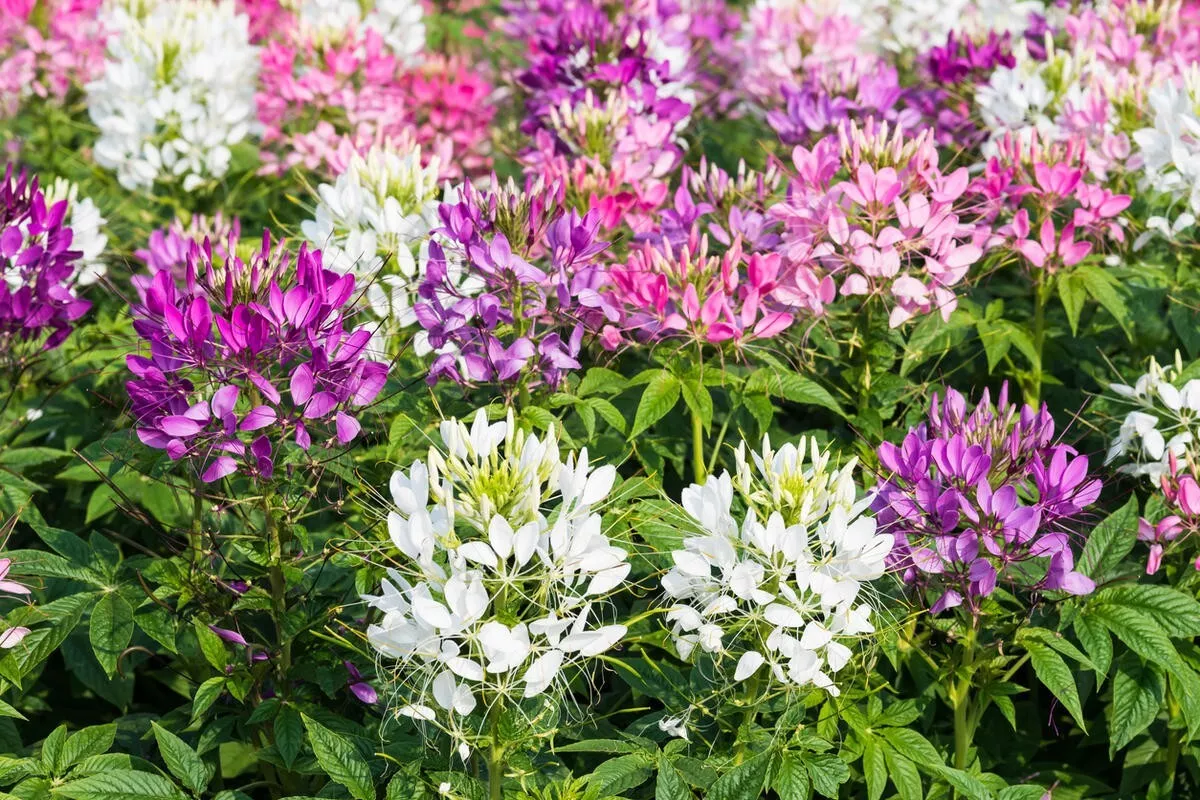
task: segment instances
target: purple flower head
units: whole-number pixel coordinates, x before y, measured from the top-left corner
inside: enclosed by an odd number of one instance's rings
[[[134,378],[126,383],[138,437],[147,446],[165,451],[171,459],[192,461],[206,483],[240,472],[265,480],[273,476],[274,454],[290,441],[307,451],[315,433],[332,443],[349,444],[361,430],[355,411],[373,401],[384,385],[389,365],[371,360],[366,352],[370,331],[346,328],[345,314],[354,290],[354,278],[323,269],[320,252],[301,247],[297,254],[272,245],[266,233],[261,248],[246,262],[237,256],[231,239],[224,260],[214,260],[210,242],[190,242],[182,281],[169,267],[134,280],[141,301],[133,306],[134,328],[144,343],[143,353],[126,357]]]
[[[66,199],[49,206],[36,178],[29,178],[23,169],[17,174],[9,163],[0,186],[0,340],[0,361],[6,362],[19,360],[22,344],[43,350],[55,349],[69,335],[73,323],[90,308],[90,302],[77,296],[75,286],[77,261],[82,253],[71,249],[73,231],[64,222],[68,207]]]
[[[1082,513],[1099,497],[1101,481],[1088,476],[1088,459],[1066,445],[1054,443],[1054,421],[1044,406],[1039,410],[1010,403],[1006,384],[994,404],[987,391],[972,410],[959,392],[949,388],[943,397],[933,396],[927,421],[910,430],[901,444],[883,443],[877,451],[884,475],[877,486],[873,505],[882,528],[896,536],[896,545],[890,557],[907,582],[918,585],[933,597],[932,612],[963,606],[977,614],[980,602],[1002,584],[1014,590],[1055,590],[1075,594],[1090,594],[1095,584],[1075,568],[1070,534],[1077,529]]]
[[[599,215],[560,210],[554,200],[563,196],[556,185],[545,191],[536,182],[523,192],[511,184],[485,193],[467,185],[459,202],[443,204],[438,211],[443,224],[429,248],[429,264],[413,311],[436,355],[427,380],[432,384],[443,378],[459,382],[557,386],[566,372],[578,368],[584,329],[598,329],[603,320],[616,318],[616,311],[605,290],[605,271],[599,260],[608,243],[599,239]]]

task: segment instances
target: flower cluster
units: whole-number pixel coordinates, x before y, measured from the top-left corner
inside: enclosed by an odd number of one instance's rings
[[[319,186],[315,219],[302,223],[303,234],[314,247],[321,248],[326,265],[339,272],[355,274],[366,289],[368,303],[373,312],[385,321],[385,331],[391,333],[416,321],[411,299],[419,282],[418,257],[423,265],[428,258],[428,234],[437,224],[439,162],[436,157],[423,166],[419,147],[404,153],[376,146],[364,158],[355,154],[344,172],[332,183]]]
[[[100,18],[101,0],[5,0],[0,6],[0,118],[16,114],[22,104],[36,97],[41,102],[64,103],[72,90],[96,77],[103,68],[105,37]]]
[[[429,375],[431,384],[444,377],[455,381],[557,386],[565,372],[578,368],[584,331],[619,318],[609,294],[601,291],[606,273],[598,258],[608,244],[598,239],[599,213],[562,212],[562,186],[530,185],[523,191],[512,184],[485,192],[466,185],[460,201],[441,204],[438,210],[441,224],[429,246],[429,256],[414,312],[436,356]]]
[[[349,444],[361,430],[355,412],[373,401],[385,383],[388,365],[370,360],[364,353],[371,334],[365,329],[346,330],[345,318],[355,287],[354,277],[323,268],[320,252],[301,247],[294,255],[280,246],[273,249],[266,233],[261,248],[246,262],[236,255],[236,242],[229,241],[225,261],[213,260],[211,245],[190,243],[184,281],[167,269],[134,279],[140,300],[133,308],[135,330],[146,345],[146,355],[128,355],[127,364],[134,377],[126,383],[138,438],[150,448],[165,450],[171,459],[192,462],[204,482],[212,482],[238,471],[267,480],[273,475],[275,456],[287,438],[305,451],[327,428],[329,443]]]
[[[947,320],[958,304],[954,289],[982,254],[976,226],[963,220],[968,177],[966,167],[944,175],[938,165],[938,153],[928,132],[909,138],[898,130],[890,137],[887,124],[860,129],[852,123],[808,149],[798,145],[792,154],[797,173],[788,188],[787,199],[771,208],[771,216],[783,224],[781,251],[785,258],[785,290],[797,307],[820,314],[837,292],[844,296],[882,297],[890,306],[889,323],[895,328],[914,316],[938,312]]]
[[[1010,404],[1005,384],[994,405],[987,390],[976,407],[970,411],[962,394],[952,389],[933,399],[927,420],[909,431],[900,445],[884,442],[877,451],[883,472],[873,504],[882,530],[896,537],[890,561],[909,581],[933,596],[932,613],[961,606],[977,615],[982,600],[992,594],[1000,583],[1024,590],[1055,590],[1084,595],[1095,589],[1092,580],[1075,569],[1070,536],[1083,511],[1098,499],[1102,481],[1088,477],[1088,459],[1066,445],[1054,443],[1054,422],[1048,410]]]
[[[865,511],[868,500],[855,500],[854,461],[836,469],[829,466],[829,455],[803,439],[796,445],[786,445],[776,452],[765,439],[762,453],[752,453],[753,466],[746,460],[744,443],[738,450],[736,475],[725,473],[683,490],[682,506],[703,532],[684,538],[683,549],[673,552],[674,567],[662,578],[663,589],[673,602],[667,616],[676,648],[685,660],[700,650],[718,663],[736,660],[733,679],[740,682],[757,675],[765,664],[767,677],[785,686],[816,686],[836,695],[840,692],[832,677],[850,661],[853,641],[875,631],[866,592],[871,581],[882,576],[892,537],[876,532],[876,520]],[[747,509],[739,523],[733,507],[735,489]]]
[[[113,28],[103,74],[87,85],[88,113],[101,132],[93,153],[97,164],[116,171],[119,182],[127,189],[149,188],[157,181],[180,181],[185,193],[210,184],[226,175],[233,157],[232,148],[256,131],[254,98],[258,66],[257,49],[250,45],[247,16],[237,13],[232,0],[215,3],[198,0],[165,0],[143,7],[115,9],[108,23]]]
[[[382,616],[367,629],[368,640],[383,656],[396,660],[395,671],[402,695],[402,714],[437,724],[469,742],[471,720],[484,725],[477,711],[565,690],[570,677],[619,642],[627,630],[620,624],[602,624],[604,597],[624,583],[630,569],[626,551],[605,536],[597,507],[609,495],[617,474],[612,466],[591,467],[586,450],[563,457],[552,433],[542,440],[517,428],[512,415],[491,424],[481,408],[469,425],[455,419],[441,423],[442,450],[431,448],[428,458],[392,475],[388,530],[401,559],[388,573],[379,595],[365,598]]]
[[[15,171],[11,164],[6,167],[0,190],[0,355],[0,364],[21,359],[21,343],[39,345],[44,350],[55,348],[71,333],[73,323],[91,307],[90,302],[78,296],[76,286],[81,283],[81,251],[74,248],[73,230],[66,221],[73,205],[69,198],[51,200],[39,186],[37,178],[30,178],[24,170]]]

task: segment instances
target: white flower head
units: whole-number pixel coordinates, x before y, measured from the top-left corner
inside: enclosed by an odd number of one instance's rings
[[[392,475],[388,533],[400,557],[377,595],[363,597],[382,617],[368,629],[368,639],[383,656],[394,660],[398,691],[414,719],[433,722],[465,740],[476,709],[536,697],[565,686],[566,677],[615,646],[626,635],[625,625],[605,623],[602,599],[624,583],[630,570],[627,551],[609,540],[596,507],[606,499],[615,480],[615,469],[590,464],[586,450],[563,457],[554,434],[541,438],[518,429],[512,414],[493,423],[482,408],[469,423],[450,419],[440,425],[444,449],[432,448],[428,458]]]
[[[257,49],[249,43],[248,18],[236,11],[234,1],[164,0],[144,7],[116,7],[109,10],[110,39],[104,73],[86,86],[89,115],[101,132],[94,149],[96,163],[115,170],[122,186],[131,190],[150,187],[157,181],[178,182],[187,193],[219,180],[229,171],[233,147],[258,130],[255,96],[259,63]]]
[[[737,479],[724,472],[683,491],[683,506],[704,533],[684,538],[683,548],[672,553],[674,565],[662,579],[663,590],[675,602],[666,615],[676,647],[685,660],[699,648],[722,663],[729,658],[735,682],[747,681],[765,668],[771,678],[787,686],[816,686],[836,695],[839,691],[831,676],[847,664],[852,652],[847,642],[874,632],[869,604],[863,597],[865,585],[883,574],[893,537],[877,532],[874,518],[865,512],[866,502],[855,500],[854,463],[832,470],[827,454],[801,440],[798,446],[788,445],[775,452],[765,439],[762,451],[747,459],[744,443],[737,451]],[[735,488],[748,509],[739,525],[733,508]]]
[[[1158,486],[1163,476],[1170,474],[1172,458],[1178,463],[1200,464],[1200,452],[1197,448],[1200,434],[1200,379],[1185,379],[1181,354],[1177,352],[1172,366],[1163,367],[1152,357],[1147,371],[1131,385],[1111,384],[1110,391],[1120,399],[1136,407],[1127,412],[1107,451],[1106,464],[1123,460],[1119,471],[1147,478],[1153,485]]]

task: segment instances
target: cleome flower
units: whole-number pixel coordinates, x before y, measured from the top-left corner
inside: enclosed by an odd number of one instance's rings
[[[86,86],[89,115],[101,132],[93,153],[97,164],[116,171],[119,184],[130,190],[150,187],[157,181],[179,181],[187,193],[221,179],[230,168],[233,147],[255,131],[255,88],[258,71],[257,49],[250,45],[247,16],[237,13],[232,0],[215,3],[196,0],[165,0],[157,3],[112,11],[108,57],[103,74]]]
[[[342,445],[356,438],[361,428],[355,411],[373,401],[385,383],[389,365],[371,360],[364,352],[371,335],[365,328],[346,330],[345,315],[355,287],[353,276],[342,276],[323,267],[320,252],[301,247],[295,255],[281,247],[273,248],[265,232],[261,248],[246,261],[236,255],[236,242],[229,240],[226,259],[214,261],[210,243],[189,245],[185,281],[180,282],[170,269],[134,278],[140,300],[133,308],[134,328],[147,347],[145,352],[126,357],[134,378],[126,383],[139,439],[150,448],[165,450],[171,459],[192,461],[204,482],[216,481],[237,471],[268,480],[273,474],[275,452],[289,438],[304,451],[310,448],[314,432]]]
[[[1044,405],[1040,410],[1009,403],[1006,384],[994,405],[987,391],[975,409],[969,412],[963,395],[952,389],[932,400],[928,421],[910,430],[900,446],[885,441],[877,450],[883,472],[873,504],[883,531],[896,537],[889,563],[903,571],[904,579],[935,596],[931,613],[961,606],[978,614],[981,600],[991,595],[1000,583],[1028,591],[1050,589],[1083,596],[1095,588],[1090,578],[1075,570],[1070,537],[1083,512],[1101,494],[1101,480],[1088,477],[1088,459],[1067,445],[1054,443],[1054,420]]]
[[[55,348],[70,334],[72,323],[90,309],[90,302],[78,296],[76,290],[86,271],[81,262],[81,251],[75,246],[73,230],[66,218],[73,204],[66,198],[54,200],[40,188],[37,180],[7,165],[0,189],[0,342],[0,364],[21,358],[18,344],[29,343],[44,350]]]
[[[836,696],[840,691],[832,676],[849,663],[855,639],[874,632],[870,605],[863,597],[869,582],[882,576],[892,538],[877,532],[875,518],[865,512],[868,500],[855,501],[854,460],[839,469],[829,468],[829,455],[804,440],[774,452],[765,438],[762,452],[752,454],[753,467],[746,459],[744,442],[738,449],[736,476],[726,472],[683,490],[682,505],[704,533],[684,538],[683,549],[673,552],[674,567],[662,578],[663,590],[675,603],[668,611],[672,637],[681,658],[692,658],[698,651],[711,655],[719,667],[736,660],[733,679],[740,682],[758,674],[765,664],[767,677],[787,687],[819,687]],[[733,511],[735,491],[748,509],[740,523]]]
[[[622,624],[603,624],[602,600],[623,583],[630,570],[625,550],[609,542],[595,508],[607,498],[617,474],[612,466],[591,467],[586,449],[563,458],[553,433],[542,440],[517,428],[511,410],[503,421],[489,422],[485,409],[478,410],[470,425],[451,419],[440,425],[444,449],[430,448],[429,458],[393,475],[387,528],[400,557],[383,582],[380,595],[364,597],[383,616],[366,631],[369,642],[386,658],[394,659],[394,688],[401,701],[400,714],[439,725],[465,744],[483,727],[483,711],[547,693],[564,692],[569,678],[618,642],[627,630]]]

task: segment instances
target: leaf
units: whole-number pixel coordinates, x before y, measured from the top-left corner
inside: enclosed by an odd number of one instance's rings
[[[300,753],[303,743],[303,727],[299,712],[292,705],[284,705],[280,709],[274,723],[274,729],[276,747],[285,765],[291,767]]]
[[[889,774],[901,800],[923,800],[924,796],[922,782],[917,769],[913,762],[890,748],[886,748],[885,757],[889,770]]]
[[[219,671],[223,673],[228,662],[228,651],[222,639],[204,623],[196,617],[193,621],[193,628],[202,652],[209,664]]]
[[[1060,654],[1048,646],[1034,640],[1026,640],[1025,646],[1031,657],[1031,662],[1038,678],[1063,704],[1071,714],[1080,728],[1086,732],[1086,727],[1074,675]]]
[[[813,786],[817,793],[825,797],[832,798],[837,798],[840,785],[848,780],[850,776],[849,766],[834,754],[810,754],[805,757],[805,765]]]
[[[1133,342],[1133,332],[1129,310],[1119,288],[1120,284],[1110,275],[1101,268],[1086,264],[1077,269],[1075,274],[1079,276],[1088,293],[1103,307],[1108,311],[1126,334],[1129,340]]]
[[[769,751],[757,755],[730,770],[715,781],[706,795],[706,800],[746,800],[746,798],[757,798],[761,792],[767,777],[767,772],[772,755]]]
[[[679,379],[664,370],[658,370],[649,381],[640,399],[634,420],[634,424],[629,436],[636,437],[666,415],[675,405],[681,393]]]
[[[930,742],[915,730],[903,728],[885,728],[880,732],[893,748],[916,764],[931,767],[939,767],[944,766],[944,761]]]
[[[1110,757],[1128,744],[1151,724],[1158,715],[1165,693],[1165,682],[1163,674],[1152,664],[1143,663],[1136,655],[1126,653],[1120,660],[1113,684],[1112,713],[1110,717]]]
[[[209,777],[205,763],[191,747],[179,737],[162,727],[156,722],[152,722],[152,728],[163,760],[170,772],[182,782],[184,786],[196,794],[201,794],[207,786]]]
[[[116,591],[104,593],[93,609],[89,625],[89,640],[98,661],[110,678],[115,674],[118,658],[129,645],[133,634],[133,606]]]
[[[619,410],[608,400],[601,398],[589,398],[586,402],[588,407],[594,409],[606,423],[622,434],[626,433],[626,420]]]
[[[812,785],[809,774],[803,759],[800,754],[785,752],[781,756],[772,778],[772,786],[781,800],[809,800],[812,794]],[[744,795],[748,797],[757,797],[756,793]]]
[[[376,795],[370,768],[353,744],[344,736],[333,731],[303,713],[301,717],[318,763],[331,780],[346,787],[356,800],[375,800]]]
[[[868,800],[879,800],[886,786],[888,776],[883,749],[876,737],[868,734],[864,739],[862,769],[866,780]]]
[[[1130,499],[1119,509],[1108,516],[1095,527],[1089,535],[1079,560],[1079,570],[1099,583],[1113,575],[1122,562],[1132,551],[1137,541],[1138,519],[1138,503],[1136,495],[1131,495]]]
[[[63,749],[67,736],[67,726],[65,722],[56,728],[43,740],[41,748],[40,759],[44,770],[50,774],[56,775],[63,771],[62,756]]]
[[[658,773],[655,788],[655,800],[694,800],[694,797],[685,780],[672,763],[664,756],[660,756],[658,762]]]
[[[1111,665],[1113,657],[1113,646],[1111,636],[1105,628],[1085,614],[1078,614],[1074,621],[1074,628],[1076,635],[1087,653],[1094,667],[1098,677],[1098,682],[1102,683]]]
[[[614,754],[625,754],[638,752],[644,749],[629,741],[609,739],[596,739],[577,742],[555,748],[555,752],[584,752]]]
[[[1196,598],[1168,586],[1154,585],[1127,584],[1108,588],[1095,595],[1090,606],[1098,603],[1137,610],[1153,619],[1167,635],[1173,638],[1189,638],[1200,636],[1200,602]]]
[[[706,431],[711,429],[713,417],[713,401],[707,388],[697,379],[681,381],[680,386],[685,402],[692,414],[699,417]]]
[[[765,391],[769,394],[800,404],[820,406],[828,409],[845,418],[845,412],[837,401],[826,389],[810,379],[786,370],[759,369],[751,375],[745,386],[745,393],[752,394]]]
[[[73,800],[186,800],[187,795],[168,779],[155,774],[132,770],[116,770],[111,772],[99,773],[66,783],[52,790],[55,795]]]
[[[1074,272],[1060,275],[1056,282],[1059,295],[1071,329],[1072,335],[1077,335],[1079,320],[1086,297],[1086,290]]]
[[[225,688],[225,677],[214,677],[206,680],[199,686],[192,700],[192,714],[191,718],[193,722],[203,715],[223,693]]]
[[[70,767],[90,757],[106,753],[111,747],[115,739],[117,728],[116,723],[98,726],[90,726],[74,733],[64,743],[56,766],[55,773],[60,774],[64,772]]]
[[[600,764],[588,778],[590,788],[596,792],[594,796],[603,797],[621,794],[640,785],[650,778],[656,760],[648,753],[643,751],[610,759]]]
[[[1012,340],[1007,334],[1009,329],[1000,322],[994,322],[982,319],[976,322],[977,331],[987,359],[989,373],[993,372],[1007,354],[1012,345]]]

